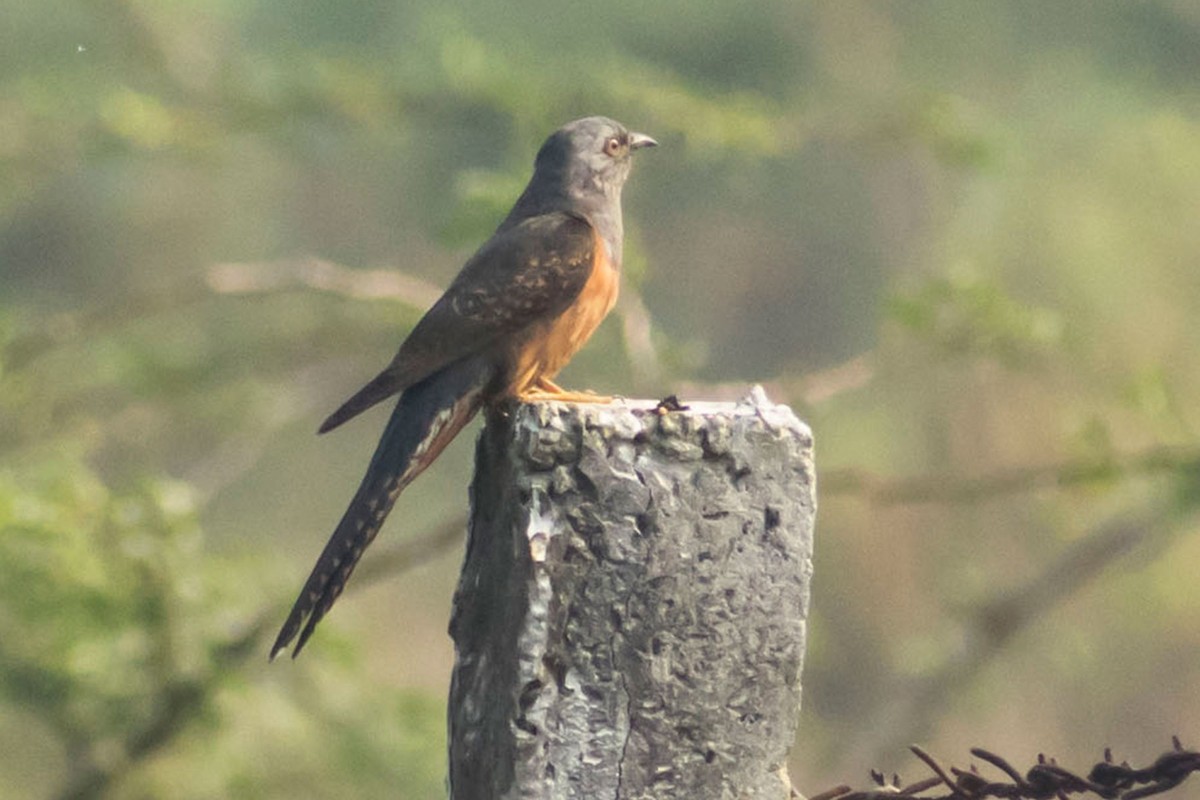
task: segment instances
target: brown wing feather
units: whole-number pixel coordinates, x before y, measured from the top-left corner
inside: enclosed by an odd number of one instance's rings
[[[571,305],[590,276],[595,253],[595,237],[591,224],[571,214],[557,212],[529,218],[494,235],[466,264],[445,293],[417,324],[389,366],[322,422],[319,432],[331,430],[390,396],[401,391],[466,355],[486,349],[503,337],[542,320],[556,317]]]

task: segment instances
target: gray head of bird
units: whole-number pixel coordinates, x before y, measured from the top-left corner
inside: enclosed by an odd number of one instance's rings
[[[630,172],[633,152],[657,145],[656,141],[648,135],[630,131],[620,123],[606,117],[595,116],[575,120],[558,129],[542,145],[535,162],[535,179],[557,184],[560,189],[580,199],[595,193],[611,196],[618,195]]]

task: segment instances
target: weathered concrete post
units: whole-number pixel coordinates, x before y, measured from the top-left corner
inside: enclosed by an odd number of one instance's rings
[[[683,411],[658,413],[651,402],[624,401],[611,405],[538,403],[492,413],[478,442],[468,548],[450,622],[457,653],[449,703],[451,796],[453,800],[643,798],[787,798],[790,790],[784,765],[797,722],[808,603],[815,499],[811,434],[786,407],[771,405],[759,388],[739,404],[698,403]]]

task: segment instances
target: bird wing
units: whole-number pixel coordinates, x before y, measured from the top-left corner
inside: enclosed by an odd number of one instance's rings
[[[469,260],[441,298],[433,305],[409,335],[390,365],[322,422],[319,432],[327,432],[392,395],[403,390],[461,358],[495,345],[500,339],[539,321],[556,318],[575,301],[592,272],[598,241],[590,222],[563,211],[532,217],[496,233]]]

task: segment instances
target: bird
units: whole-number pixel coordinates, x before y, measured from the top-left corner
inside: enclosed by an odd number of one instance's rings
[[[593,116],[572,121],[552,133],[538,150],[529,182],[497,229],[466,262],[444,293],[416,324],[388,366],[324,420],[317,433],[328,432],[395,394],[400,395],[358,488],[312,570],[270,650],[271,661],[295,641],[292,657],[296,658],[341,593],[363,553],[376,536],[401,492],[424,471],[483,406],[495,406],[513,397],[526,402],[548,401],[607,402],[612,398],[564,390],[552,380],[597,328],[618,297],[623,243],[621,196],[635,153],[658,142],[607,117]]]

